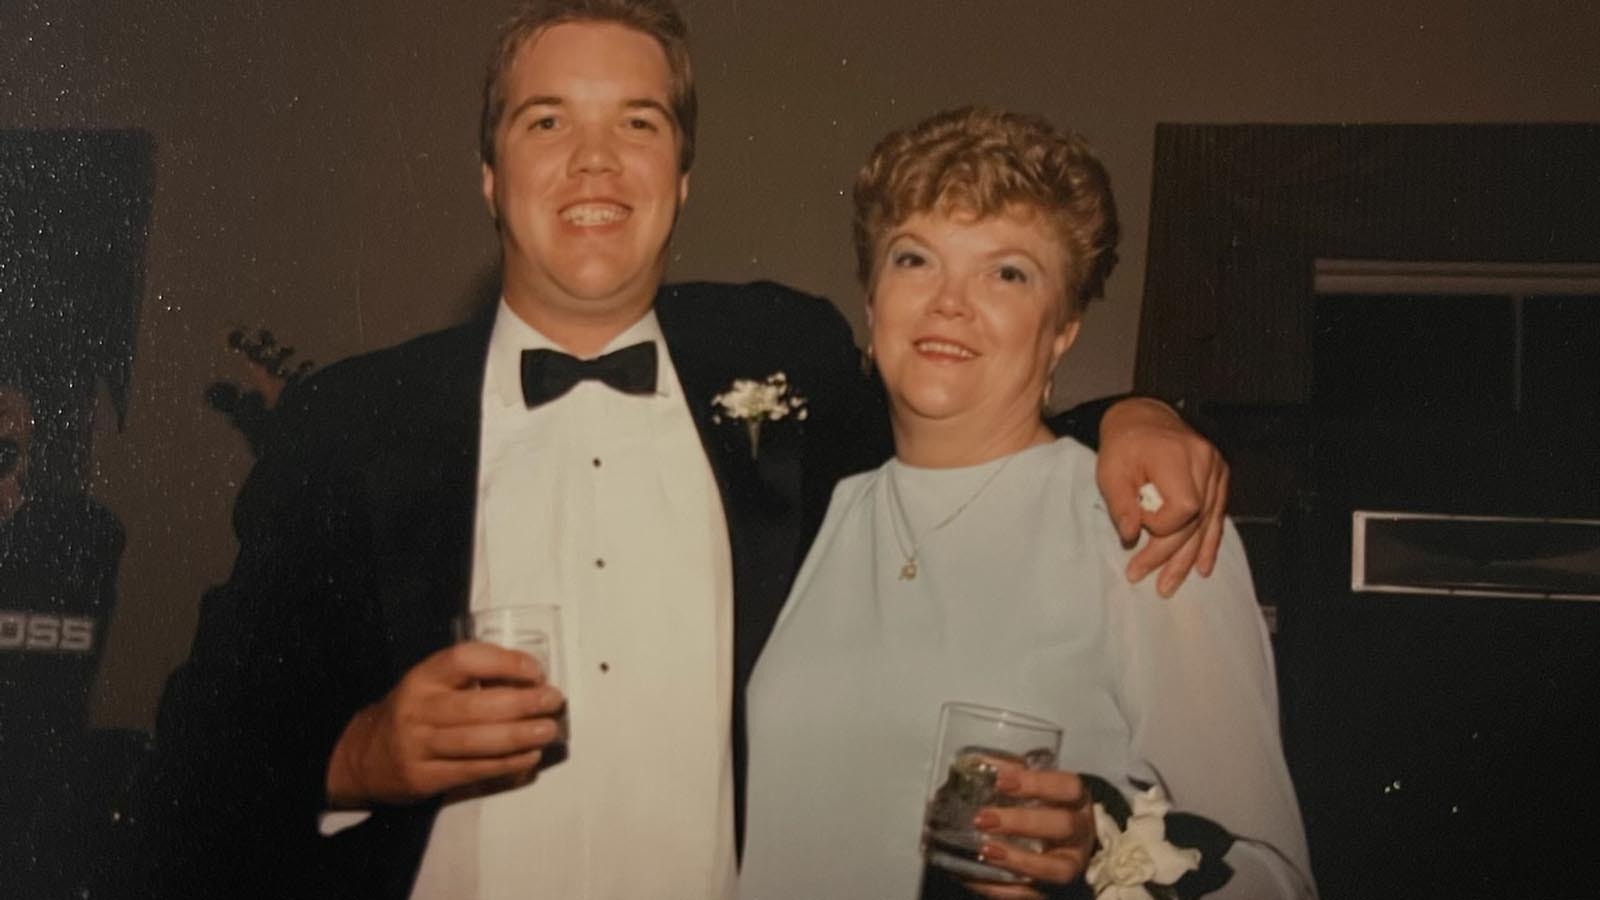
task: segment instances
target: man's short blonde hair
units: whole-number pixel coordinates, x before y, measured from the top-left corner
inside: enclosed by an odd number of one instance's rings
[[[528,0],[519,6],[513,16],[502,26],[484,78],[479,131],[480,159],[492,168],[496,162],[495,137],[507,103],[505,79],[523,45],[548,28],[568,22],[587,22],[623,25],[655,39],[663,48],[669,68],[669,108],[679,135],[679,172],[686,173],[691,169],[695,154],[698,103],[688,41],[688,32],[684,20],[671,0]]]
[[[1039,117],[987,108],[969,107],[939,113],[882,139],[858,173],[854,189],[853,234],[860,281],[870,292],[882,243],[889,231],[918,213],[965,214],[982,218],[1018,209],[1041,215],[1057,227],[1067,262],[1063,321],[1077,319],[1090,299],[1102,295],[1105,280],[1115,263],[1118,222],[1108,174],[1080,135],[1059,131]]]

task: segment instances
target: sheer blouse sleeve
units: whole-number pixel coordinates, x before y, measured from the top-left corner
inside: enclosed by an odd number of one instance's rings
[[[1117,695],[1132,736],[1132,753],[1164,787],[1174,809],[1188,811],[1215,821],[1239,838],[1224,860],[1235,870],[1232,880],[1213,896],[1221,898],[1294,898],[1315,896],[1303,826],[1281,746],[1273,660],[1265,624],[1258,609],[1242,545],[1230,521],[1214,575],[1189,578],[1174,598],[1165,601],[1155,593],[1153,577],[1132,585],[1120,574],[1121,558],[1109,560],[1107,622],[1116,655]]]

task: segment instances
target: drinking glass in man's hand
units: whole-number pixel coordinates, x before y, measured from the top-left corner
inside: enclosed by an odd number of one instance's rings
[[[985,841],[999,841],[1034,852],[1042,851],[1042,843],[1034,839],[993,837],[977,830],[973,821],[981,808],[1028,805],[1036,801],[1018,799],[999,792],[995,784],[1005,768],[1047,769],[1055,766],[1063,729],[1053,723],[1014,711],[966,703],[949,702],[942,705],[921,845],[927,862],[967,879],[1022,884],[1030,879],[982,861],[980,852]]]
[[[455,623],[457,641],[479,641],[526,653],[538,660],[547,683],[559,688],[566,684],[562,646],[561,611],[559,606],[538,604],[486,608],[458,616]],[[570,730],[566,709],[560,713],[561,739],[570,743]]]

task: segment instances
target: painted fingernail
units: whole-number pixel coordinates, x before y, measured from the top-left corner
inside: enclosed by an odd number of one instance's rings
[[[985,842],[979,852],[979,860],[982,862],[1004,862],[1007,858],[1007,852],[1004,846],[998,843]]]
[[[997,827],[1000,823],[999,817],[997,813],[987,810],[982,810],[974,817],[973,824],[974,828],[981,831],[989,830]]]
[[[1016,773],[1010,772],[1006,772],[998,775],[996,782],[996,788],[1001,791],[1009,793],[1019,790],[1021,786],[1021,779]]]

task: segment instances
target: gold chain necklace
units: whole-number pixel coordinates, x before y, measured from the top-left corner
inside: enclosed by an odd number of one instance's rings
[[[891,525],[898,549],[904,560],[898,579],[907,581],[915,579],[918,573],[918,555],[924,541],[950,524],[975,502],[1008,465],[1016,454],[1005,458],[955,510],[928,530],[920,537],[911,534],[912,526],[901,497],[893,465],[888,467],[886,473],[890,497],[894,507],[891,511]],[[906,540],[901,535],[900,522],[904,519],[906,534],[911,535],[910,550],[906,550]]]

